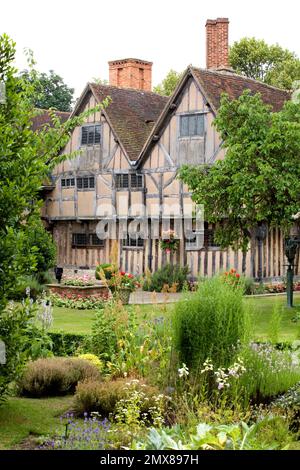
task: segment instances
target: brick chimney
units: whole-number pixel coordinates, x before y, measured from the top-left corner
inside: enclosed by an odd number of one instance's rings
[[[228,32],[229,28],[229,22],[228,18],[217,18],[216,20],[212,20],[208,19],[206,25],[206,65],[207,69],[228,68],[229,66],[228,53],[229,55],[229,36]]]
[[[109,84],[113,86],[124,88],[130,88],[148,91],[152,91],[152,62],[129,58],[128,59],[109,61]]]

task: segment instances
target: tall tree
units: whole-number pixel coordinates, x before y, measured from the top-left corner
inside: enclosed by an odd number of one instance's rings
[[[67,112],[71,111],[73,99],[74,89],[67,86],[64,82],[63,78],[52,70],[50,70],[48,74],[44,73],[36,72],[34,77],[35,87],[35,93],[33,96],[33,102],[36,107],[44,109],[54,108],[58,110]],[[32,81],[32,75],[27,70],[22,73],[23,78]]]
[[[164,96],[170,96],[174,91],[182,76],[182,73],[177,72],[172,69],[171,69],[163,81],[155,87],[153,89],[154,92]]]
[[[193,194],[192,198],[196,203],[204,205],[205,217],[209,222],[219,224],[216,233],[216,240],[224,247],[240,248],[246,252],[253,229],[259,224],[264,222],[271,226],[281,227],[286,234],[293,223],[293,216],[299,212],[300,206],[300,104],[289,101],[280,112],[272,113],[269,106],[264,104],[259,94],[252,96],[247,90],[237,100],[231,101],[227,95],[223,96],[220,109],[215,120],[216,127],[224,141],[226,156],[224,160],[218,161],[212,166],[182,167],[179,176],[189,187]]]
[[[31,231],[35,228],[31,225],[36,220],[33,216],[40,206],[40,188],[52,168],[64,159],[71,158],[77,153],[60,156],[60,151],[66,144],[74,128],[79,125],[93,112],[108,104],[108,99],[100,106],[62,123],[54,111],[50,111],[53,128],[41,129],[37,132],[32,131],[32,120],[37,112],[33,103],[33,98],[39,85],[35,80],[36,72],[31,68],[28,73],[30,80],[19,75],[13,65],[15,54],[15,44],[6,34],[0,37],[0,82],[5,92],[0,104],[0,341],[3,348],[3,341],[7,346],[6,364],[0,364],[0,401],[7,389],[9,381],[15,378],[24,358],[24,332],[30,317],[26,309],[16,312],[6,309],[8,298],[15,288],[19,275],[33,273],[45,257],[38,248],[39,241],[29,244],[28,239],[33,240]]]
[[[239,73],[249,77],[283,89],[292,90],[294,81],[300,79],[300,61],[295,53],[283,48],[278,45],[269,45],[263,40],[258,40],[254,38],[244,38],[239,41],[234,43],[230,49],[229,60],[231,67]]]

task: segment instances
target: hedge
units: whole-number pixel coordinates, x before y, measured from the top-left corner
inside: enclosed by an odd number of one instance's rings
[[[56,356],[73,356],[79,347],[83,346],[87,340],[87,338],[90,336],[86,334],[81,334],[58,332],[50,332],[49,334],[53,343],[52,353]]]

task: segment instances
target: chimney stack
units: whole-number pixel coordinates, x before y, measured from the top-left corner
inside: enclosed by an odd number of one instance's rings
[[[212,20],[208,19],[206,25],[206,65],[207,69],[228,68],[229,66],[229,36],[228,32],[229,28],[229,18],[217,18],[216,20]]]
[[[129,59],[116,60],[108,62],[109,64],[109,84],[113,86],[124,88],[130,88],[148,91],[152,91],[152,62],[129,58]]]

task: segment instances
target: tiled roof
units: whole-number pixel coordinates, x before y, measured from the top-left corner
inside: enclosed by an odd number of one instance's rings
[[[49,110],[44,110],[40,109],[42,110],[38,110],[38,114],[33,118],[32,123],[32,130],[35,131],[42,128],[43,126],[47,125],[51,127],[52,122],[50,117]],[[62,123],[66,121],[69,117],[71,113],[67,112],[56,111],[55,114],[60,118]]]
[[[132,89],[128,89],[105,85],[90,84],[92,91],[99,102],[103,101],[107,96],[111,96],[112,101],[105,111],[130,160],[136,161],[154,125],[169,99],[155,93]]]
[[[237,99],[242,94],[245,89],[249,89],[254,93],[260,93],[264,102],[267,104],[272,106],[274,112],[280,111],[285,101],[290,100],[290,94],[286,91],[267,85],[258,81],[225,71],[216,71],[200,69],[193,67],[191,69],[192,73],[205,93],[210,104],[217,110],[219,107],[222,93],[227,93],[231,99]]]

